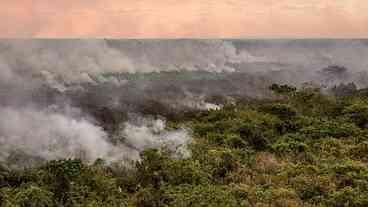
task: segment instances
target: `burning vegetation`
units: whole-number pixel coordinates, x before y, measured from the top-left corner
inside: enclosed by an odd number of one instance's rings
[[[368,75],[365,61],[358,56],[348,56],[358,47],[360,53],[368,54],[367,42],[363,40],[342,41],[303,41],[177,40],[173,41],[67,40],[0,40],[0,206],[134,206],[145,207],[180,206],[368,206]]]

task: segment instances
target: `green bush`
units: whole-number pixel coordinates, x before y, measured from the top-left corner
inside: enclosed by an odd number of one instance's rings
[[[289,119],[295,117],[297,114],[297,112],[295,108],[288,104],[276,103],[274,104],[267,105],[262,109],[266,112],[277,116],[283,119]]]
[[[53,193],[36,185],[32,183],[22,184],[19,188],[11,189],[6,189],[6,188],[1,190],[1,206],[6,206],[33,207],[46,207],[55,206],[55,203],[53,199]]]
[[[295,154],[304,152],[308,151],[308,146],[305,142],[304,144],[305,137],[301,134],[286,134],[279,138],[271,147],[275,152],[285,154],[291,153],[295,153]]]
[[[232,189],[226,186],[206,185],[200,185],[194,186],[186,185],[177,186],[168,188],[165,192],[168,202],[167,206],[184,207],[192,206],[193,207],[203,207],[218,206],[231,207],[250,206],[247,200],[243,197],[237,193],[233,192]]]
[[[347,106],[343,111],[343,114],[351,121],[361,127],[365,127],[366,124],[368,124],[368,103],[365,101],[357,101],[351,105]]]
[[[355,136],[362,132],[360,130],[355,124],[334,121],[328,120],[319,120],[317,121],[316,121],[312,124],[308,126],[304,126],[300,131],[300,133],[304,134],[304,135],[313,139],[325,138],[326,137],[343,138],[347,138],[351,136]]]
[[[109,163],[99,159],[91,165],[76,159],[57,160],[41,163],[31,168],[17,169],[12,168],[23,161],[26,156],[15,152],[10,159],[0,163],[0,177],[0,207],[57,206],[78,206],[82,207],[101,206],[157,207],[180,206],[273,206],[277,207],[312,206],[368,206],[368,130],[366,129],[368,96],[360,90],[346,96],[336,97],[324,94],[317,88],[307,88],[298,89],[285,85],[275,85],[271,87],[277,95],[274,100],[237,100],[237,104],[227,105],[223,109],[194,113],[186,113],[167,121],[172,129],[177,129],[183,126],[191,130],[192,141],[188,146],[190,157],[180,158],[166,149],[147,149],[141,152],[139,160],[132,161],[128,164],[117,162]],[[112,128],[118,127],[110,123]]]
[[[350,206],[353,207],[363,207],[368,206],[368,198],[367,194],[363,192],[359,192],[359,190],[354,189],[350,187],[346,187],[334,193],[329,197],[328,204],[329,206],[340,207]]]

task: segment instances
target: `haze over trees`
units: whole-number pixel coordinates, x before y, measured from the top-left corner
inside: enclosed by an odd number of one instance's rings
[[[68,40],[3,40],[0,44],[0,207],[99,206],[136,206],[140,207],[201,206],[367,206],[368,184],[367,154],[368,122],[368,40],[219,40],[126,40],[98,39]]]
[[[179,119],[167,119],[166,130],[173,130],[183,128],[190,130],[192,140],[188,147],[190,156],[176,156],[173,151],[164,147],[144,150],[140,155],[140,159],[129,164],[107,163],[99,158],[89,165],[77,159],[54,160],[41,165],[23,169],[10,169],[3,165],[0,171],[0,206],[7,206],[131,206],[148,207],[171,206],[339,206],[352,206],[359,207],[368,206],[368,95],[365,89],[359,90],[348,84],[335,87],[329,95],[322,93],[319,88],[307,87],[298,89],[291,86],[275,84],[269,87],[276,98],[271,100],[256,100],[240,101],[226,105],[219,109],[186,114]]]

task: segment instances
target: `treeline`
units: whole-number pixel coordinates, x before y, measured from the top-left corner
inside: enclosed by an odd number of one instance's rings
[[[338,95],[326,95],[317,88],[309,87],[298,89],[285,85],[274,84],[270,88],[276,96],[276,100],[241,102],[224,106],[221,110],[214,110],[193,114],[182,120],[175,120],[168,123],[168,127],[174,128],[183,126],[192,129],[193,141],[190,146],[191,156],[187,158],[179,158],[171,155],[169,151],[150,149],[141,154],[141,160],[130,165],[107,164],[101,159],[90,165],[83,164],[80,160],[65,160],[51,161],[39,167],[20,170],[0,169],[0,206],[40,207],[53,206],[129,206],[150,207],[173,206],[302,206],[352,206],[359,207],[368,206],[368,93],[348,85],[349,91],[342,93]]]

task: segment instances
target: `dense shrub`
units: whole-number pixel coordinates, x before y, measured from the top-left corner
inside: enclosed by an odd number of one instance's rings
[[[31,207],[45,207],[54,206],[55,204],[53,198],[53,193],[46,190],[32,183],[22,184],[19,188],[10,189],[12,188],[5,188],[1,190],[1,206],[7,206],[12,207],[10,206]]]
[[[349,106],[344,109],[343,112],[347,118],[356,124],[361,127],[366,127],[366,126],[368,123],[368,103],[365,101],[356,101],[356,102]]]
[[[270,87],[275,92],[277,100],[267,101],[241,101],[233,105],[226,105],[223,109],[181,114],[179,119],[168,119],[169,127],[174,129],[183,126],[191,129],[193,140],[188,147],[191,151],[191,157],[179,158],[166,149],[148,149],[142,152],[138,161],[134,161],[131,166],[118,163],[106,163],[101,159],[92,164],[86,164],[77,159],[53,160],[31,168],[15,169],[8,163],[0,163],[0,207],[85,206],[127,206],[150,207],[189,206],[274,206],[278,207],[311,206],[368,206],[368,131],[366,127],[368,119],[368,96],[360,90],[337,97],[322,94],[319,89],[308,87],[300,89],[285,85],[274,85]],[[11,159],[20,163],[25,156],[16,155]],[[115,129],[114,122],[105,124]]]
[[[275,104],[266,105],[263,110],[268,113],[273,114],[283,119],[289,119],[294,117],[298,114],[297,113],[296,109],[292,107],[292,106],[288,104],[277,103]]]
[[[167,206],[172,206],[183,207],[188,206],[199,207],[220,206],[233,207],[250,206],[244,195],[244,197],[233,191],[233,189],[229,186],[207,185],[199,185],[195,186],[185,185],[173,187],[167,189],[164,196],[167,196],[169,201]]]
[[[281,136],[272,146],[272,148],[275,152],[288,154],[289,153],[296,153],[294,154],[305,152],[307,151],[309,147],[308,146],[306,143],[304,143],[305,138],[304,135],[300,134],[288,134]]]

